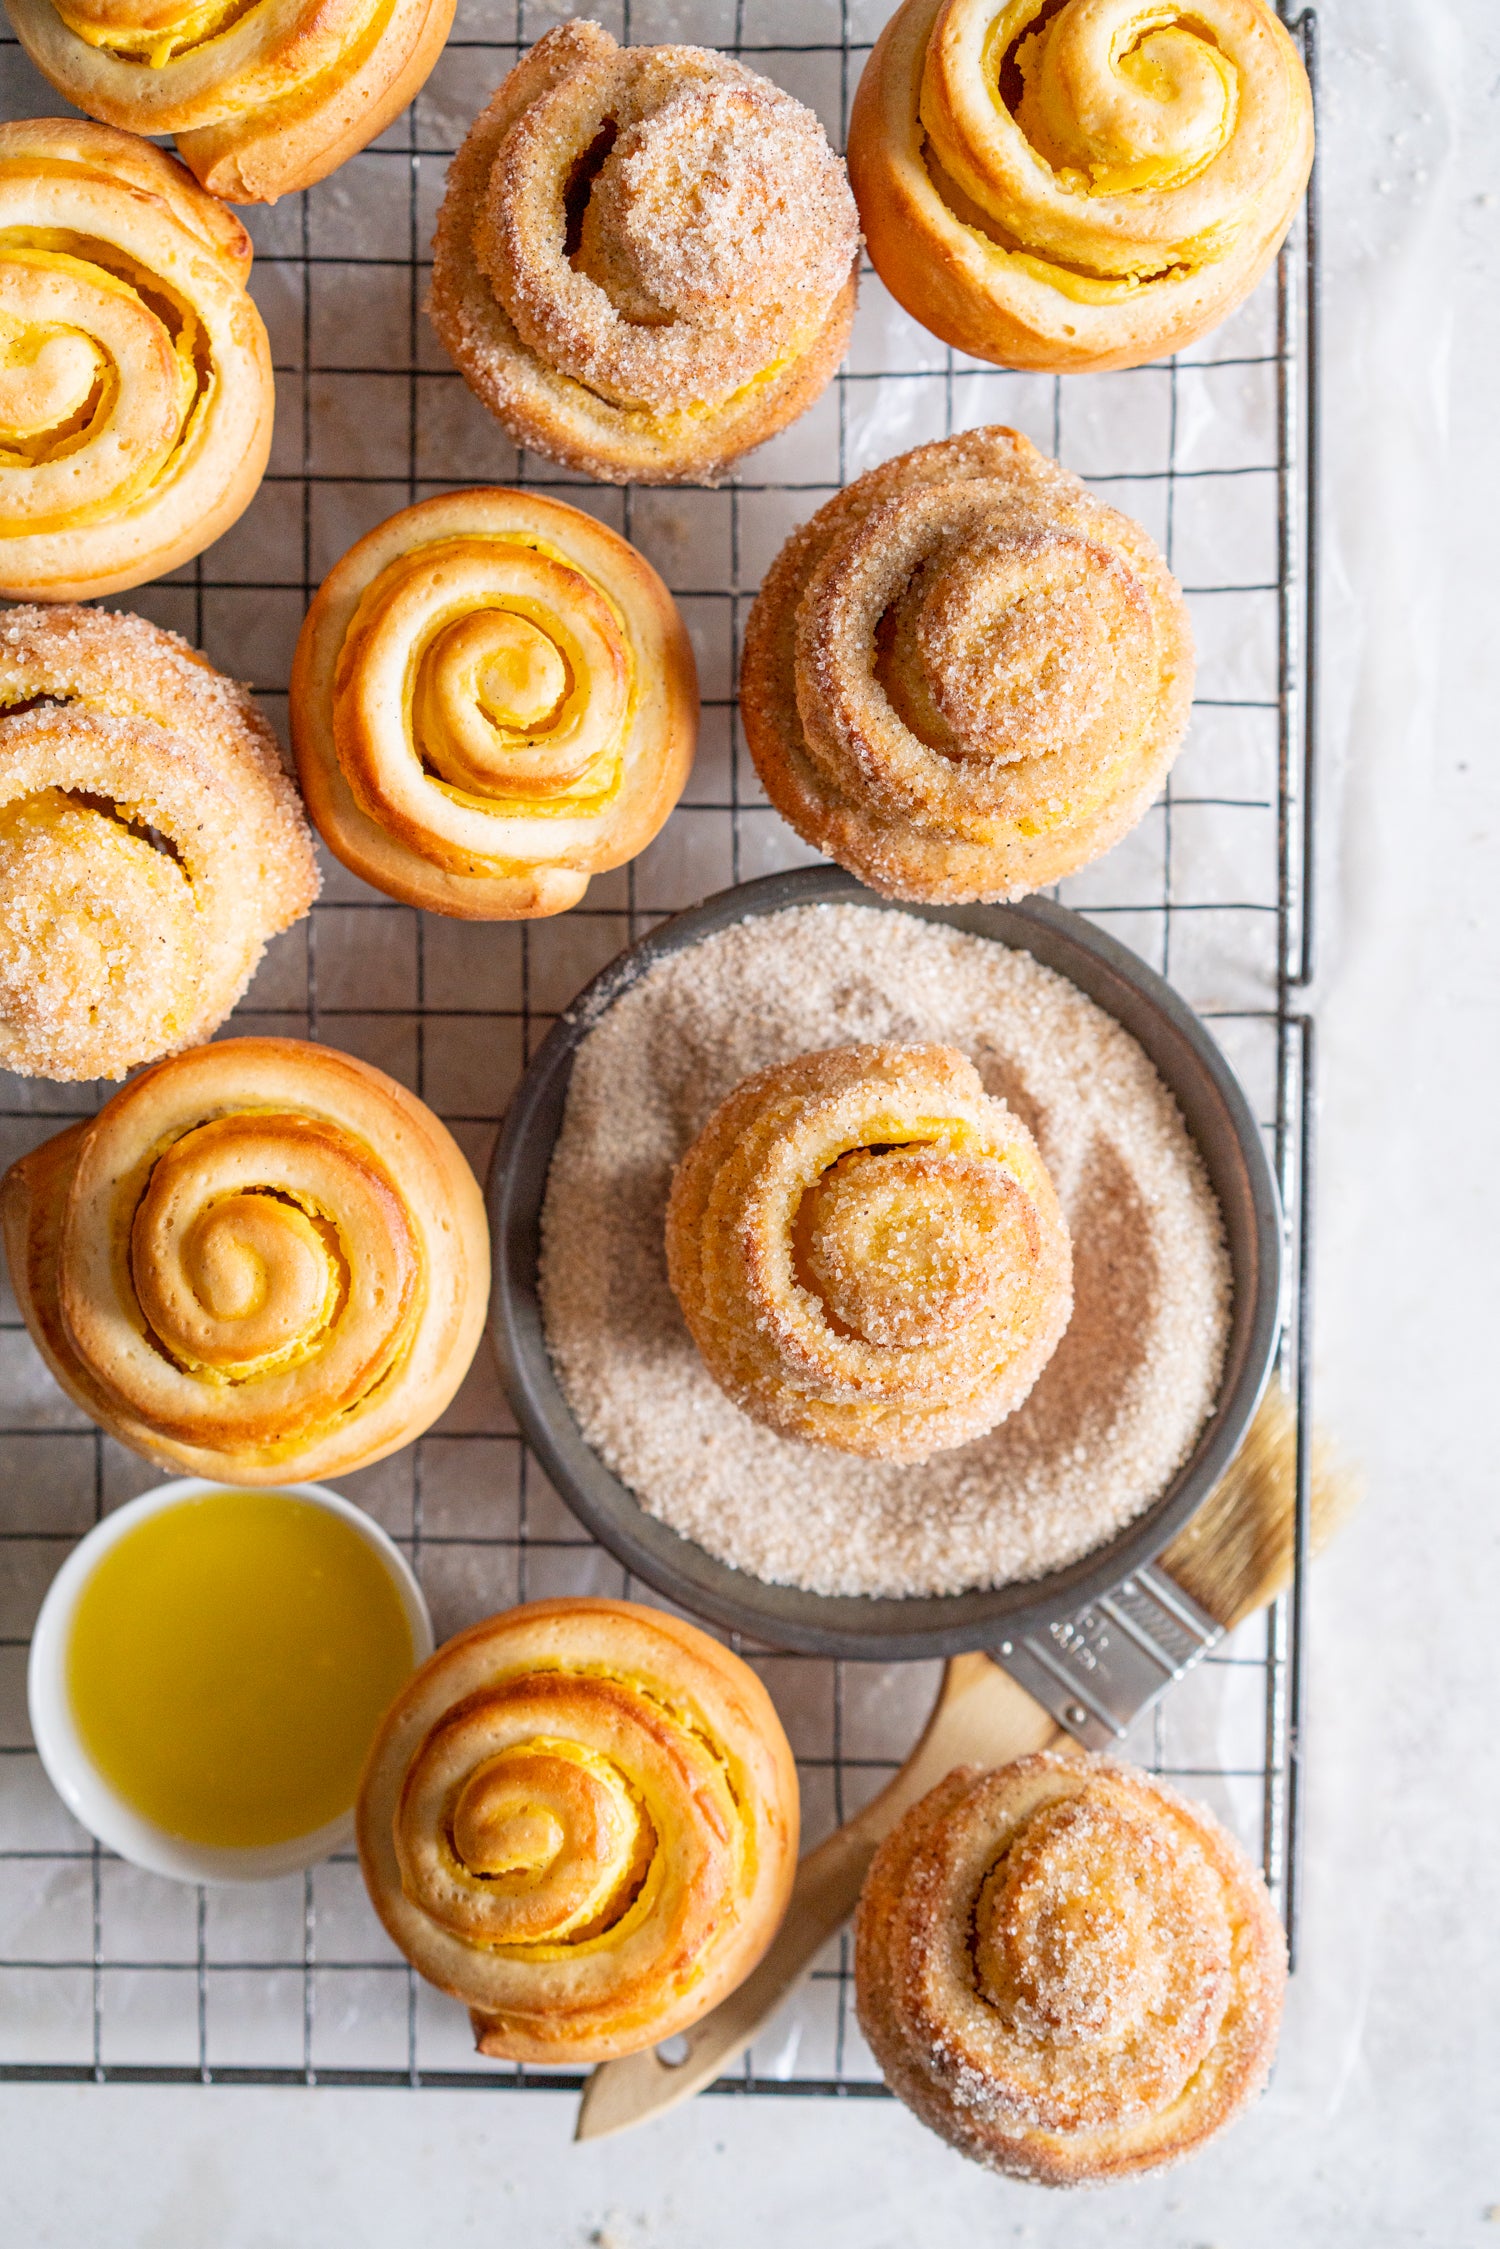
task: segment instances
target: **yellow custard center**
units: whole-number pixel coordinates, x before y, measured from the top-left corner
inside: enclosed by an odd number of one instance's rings
[[[104,1553],[78,1598],[68,1647],[67,1680],[73,1714],[87,1754],[116,1792],[156,1826],[196,1844],[227,1848],[265,1846],[313,1832],[351,1809],[363,1760],[383,1712],[413,1667],[413,1641],[400,1591],[378,1552],[349,1521],[314,1503],[271,1491],[229,1491],[190,1498],[145,1519]]]

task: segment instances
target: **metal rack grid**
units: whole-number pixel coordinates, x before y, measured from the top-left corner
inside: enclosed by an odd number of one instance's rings
[[[851,476],[916,442],[984,421],[1011,421],[1151,528],[1188,589],[1201,654],[1193,732],[1160,803],[1122,847],[1057,893],[1142,952],[1210,1020],[1257,1105],[1283,1191],[1294,1280],[1282,1375],[1306,1427],[1313,1033],[1300,997],[1311,976],[1316,545],[1316,205],[1255,298],[1196,349],[1149,370],[1060,380],[1005,373],[947,350],[903,316],[868,273],[850,359],[820,404],[721,491],[604,491],[511,449],[451,371],[421,315],[424,258],[448,157],[493,84],[554,16],[532,0],[461,0],[454,35],[422,97],[381,140],[322,186],[249,218],[258,249],[253,285],[273,335],[280,409],[271,472],[246,518],[194,564],[122,603],[185,633],[283,718],[290,651],[308,594],[350,541],[400,505],[461,482],[506,481],[556,491],[632,536],[673,586],[695,639],[705,694],[703,749],[683,803],[653,848],[558,921],[521,928],[421,917],[370,892],[331,861],[310,920],[278,941],[230,1028],[325,1038],[387,1068],[439,1109],[482,1174],[511,1087],[557,1010],[619,946],[709,890],[810,857],[764,802],[743,749],[732,700],[741,626],[760,574],[788,530]],[[7,1293],[0,1328],[0,2079],[516,2087],[577,2085],[568,2073],[475,2062],[463,2013],[412,1976],[370,1914],[352,1855],[254,1891],[192,1891],[137,1872],[94,1845],[51,1795],[30,1742],[23,1693],[27,1637],[47,1581],[98,1515],[159,1477],[81,1418],[42,1371]],[[456,1404],[423,1441],[341,1485],[397,1537],[421,1574],[439,1635],[512,1600],[566,1591],[644,1592],[578,1530],[519,1441],[485,1350]],[[1296,1943],[1308,1448],[1300,1444],[1298,1570],[1291,1596],[1229,1640],[1134,1731],[1125,1753],[1208,1799],[1261,1857]],[[808,1843],[860,1807],[903,1758],[931,1702],[937,1666],[870,1667],[747,1650],[771,1687],[798,1753]],[[595,11],[623,39],[695,38],[741,55],[814,106],[836,136],[886,0],[608,0]],[[845,1938],[721,2091],[866,2095],[885,2091],[854,2022]],[[8,1163],[111,1089],[0,1080],[0,1153]],[[7,39],[0,46],[4,115],[47,114],[61,106]],[[1305,12],[1294,25],[1314,66],[1315,19]]]

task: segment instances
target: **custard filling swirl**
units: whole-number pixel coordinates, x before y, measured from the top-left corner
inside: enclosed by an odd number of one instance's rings
[[[0,236],[0,538],[77,527],[117,513],[168,475],[212,381],[202,329],[192,309],[155,275],[128,269],[103,246],[66,233],[41,241],[9,229]]]
[[[1044,271],[1053,286],[1084,301],[1112,302],[1156,277],[1209,264],[1227,253],[1295,158],[1303,127],[1291,55],[1269,34],[1263,11],[1250,0],[1206,0],[1189,8],[1170,0],[946,0],[935,21],[922,72],[919,109],[932,181],[956,215]]]
[[[565,558],[519,539],[475,535],[419,546],[387,566],[362,595],[339,656],[334,686],[333,733],[340,765],[359,807],[431,860],[450,865],[527,862],[589,849],[619,794],[634,688],[632,651],[620,614],[604,590]]]
[[[1029,1131],[985,1090],[966,1059],[944,1046],[870,1046],[815,1052],[745,1082],[714,1114],[675,1174],[667,1216],[668,1275],[709,1371],[748,1413],[791,1436],[870,1456],[917,1460],[981,1434],[1021,1403],[1055,1346],[1071,1312],[1071,1249],[1054,1190]]]
[[[666,1963],[691,1978],[694,1955],[755,1878],[753,1833],[741,1812],[725,1755],[687,1712],[665,1701],[642,1679],[562,1665],[499,1678],[446,1714],[423,1739],[404,1776],[393,1836],[404,1895],[436,1927],[517,1965],[594,1959],[592,2004],[623,2008],[644,1999]],[[513,1982],[508,2012],[525,2012],[525,1977]]]
[[[411,1339],[424,1293],[422,1247],[392,1176],[370,1148],[329,1120],[288,1112],[247,1110],[207,1119],[176,1135],[140,1171],[129,1228],[118,1244],[118,1286],[138,1321],[145,1352],[116,1357],[110,1375],[121,1401],[168,1435],[189,1441],[202,1426],[204,1387],[215,1393],[211,1409],[217,1441],[251,1443],[302,1437],[358,1408],[394,1366]],[[96,1323],[96,1309],[70,1269],[65,1252],[61,1299],[70,1326],[84,1345]]]

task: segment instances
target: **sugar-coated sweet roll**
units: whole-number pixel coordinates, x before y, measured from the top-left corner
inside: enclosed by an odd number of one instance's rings
[[[758,74],[710,50],[676,44],[623,50],[596,23],[572,21],[551,29],[506,77],[454,159],[436,232],[430,313],[438,333],[471,387],[518,444],[605,481],[714,481],[738,455],[784,428],[822,392],[845,351],[853,316],[860,234],[844,169],[813,113]]]
[[[300,776],[312,818],[339,859],[376,887],[419,907],[479,920],[556,914],[581,900],[591,875],[626,863],[652,841],[678,800],[694,758],[698,702],[695,662],[679,612],[655,571],[627,541],[574,507],[537,495],[493,487],[436,497],[399,513],[355,545],[324,581],[304,621],[291,676],[291,723]]]
[[[481,1194],[461,1151],[427,1106],[378,1070],[334,1050],[295,1040],[248,1038],[213,1044],[153,1066],[85,1120],[20,1159],[0,1185],[0,1208],[13,1287],[31,1333],[61,1387],[106,1430],[152,1460],[219,1481],[261,1485],[347,1473],[386,1455],[425,1431],[452,1399],[479,1343],[489,1291],[488,1236]]]
[[[912,315],[957,349],[1007,366],[1065,372],[1132,366],[1179,350],[1225,317],[1254,287],[1280,247],[1308,179],[1313,145],[1312,95],[1295,43],[1264,0],[904,0],[877,41],[852,104],[847,160],[872,261],[885,284]]]
[[[206,189],[232,202],[264,203],[320,180],[382,132],[415,96],[434,65],[451,25],[455,0],[5,0],[12,24],[31,61],[63,96],[93,119],[142,135],[173,134],[183,160]]]
[[[212,1035],[246,989],[268,939],[305,914],[319,887],[312,840],[269,728],[244,689],[220,675],[182,640],[136,617],[71,606],[23,606],[0,616],[0,1069],[63,1080],[107,1079]]]
[[[972,2159],[1000,2172],[1058,2187],[1108,2181],[1157,2168],[1196,2151],[1260,2093],[1276,2050],[1286,1973],[1285,1941],[1263,1881],[1239,1846],[1204,1809],[1132,1767],[1080,1753],[1039,1752],[991,1773],[960,1767],[911,1809],[875,1854],[855,1926],[857,2001],[861,2027],[894,2092],[930,2127]]]
[[[783,1917],[796,1864],[799,1822],[796,1772],[785,1735],[762,1683],[742,1660],[693,1625],[646,1606],[588,1598],[538,1601],[480,1623],[451,1640],[415,1674],[388,1714],[367,1761],[358,1810],[359,1853],[372,1900],[391,1937],[423,1976],[470,2007],[479,2051],[528,2063],[590,2063],[633,2052],[688,2028],[737,1986],[758,1962]]]
[[[667,1214],[667,1272],[708,1371],[747,1413],[788,1436],[865,1456],[918,1461],[982,1435],[1022,1403],[1062,1336],[1072,1309],[1071,1244],[1053,1185],[1031,1134],[956,1050],[938,1045],[858,1045],[813,1052],[743,1082],[714,1113],[674,1173]]]
[[[1013,431],[997,425],[924,446],[865,474],[792,535],[766,575],[746,627],[740,706],[748,746],[769,798],[800,835],[886,895],[920,901],[1008,900],[1059,881],[1109,850],[1147,810],[1183,740],[1191,705],[1195,658],[1186,604],[1151,537]]]
[[[135,135],[76,120],[39,119],[0,125],[0,593],[17,599],[82,600],[143,584],[199,554],[237,519],[257,491],[269,454],[275,398],[268,338],[246,286],[253,253],[245,228],[171,157]]]

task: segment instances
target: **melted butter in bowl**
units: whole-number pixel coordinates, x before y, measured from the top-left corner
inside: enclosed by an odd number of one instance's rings
[[[357,1507],[316,1486],[256,1492],[185,1480],[146,1495],[105,1519],[73,1554],[48,1595],[34,1637],[29,1680],[33,1729],[47,1774],[77,1818],[114,1850],[155,1871],[197,1881],[265,1879],[311,1864],[349,1840],[362,1761],[386,1707],[433,1642],[421,1593],[398,1550]]]

